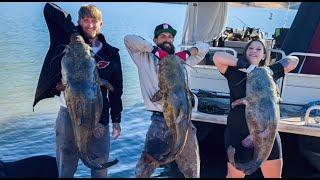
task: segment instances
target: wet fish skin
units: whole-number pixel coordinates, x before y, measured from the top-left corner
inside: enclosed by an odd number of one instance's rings
[[[174,55],[169,55],[162,59],[159,63],[159,85],[160,91],[157,92],[153,98],[152,96],[152,101],[156,101],[162,98],[163,104],[163,112],[164,118],[169,129],[172,135],[172,138],[167,149],[164,154],[157,154],[157,156],[152,156],[156,162],[160,165],[166,164],[174,160],[180,153],[183,149],[185,145],[189,128],[191,128],[191,114],[192,110],[191,99],[192,94],[187,86],[185,79],[185,74],[183,65],[181,62],[180,58]]]
[[[269,67],[256,67],[252,72],[248,74],[246,84],[246,97],[235,101],[231,104],[233,108],[238,105],[246,105],[245,110],[246,114],[246,120],[249,130],[250,136],[247,140],[247,143],[252,145],[254,149],[254,154],[252,159],[248,162],[244,163],[239,163],[234,160],[235,151],[234,147],[229,146],[227,152],[229,159],[230,163],[238,169],[242,171],[247,175],[254,173],[269,156],[273,147],[278,127],[278,123],[280,119],[280,110],[279,103],[280,99],[277,87],[272,77],[273,73]]]
[[[91,47],[85,43],[82,37],[79,33],[71,34],[70,43],[67,47],[67,51],[61,61],[62,82],[66,88],[65,89],[65,99],[72,123],[76,145],[80,154],[80,158],[87,167],[95,169],[105,169],[117,163],[117,159],[113,161],[102,164],[98,164],[93,161],[96,156],[88,152],[89,144],[92,139],[94,130],[100,119],[102,111],[103,103],[102,95],[100,85],[102,82],[99,77],[95,61],[91,53]]]

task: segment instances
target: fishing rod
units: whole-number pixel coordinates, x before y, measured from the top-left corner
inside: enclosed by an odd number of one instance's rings
[[[246,23],[238,17],[236,16],[235,16],[240,22],[244,24],[245,27],[248,27]]]

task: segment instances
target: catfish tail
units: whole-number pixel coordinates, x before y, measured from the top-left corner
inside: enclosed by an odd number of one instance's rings
[[[239,163],[235,161],[235,148],[230,145],[228,148],[227,153],[229,161],[235,168],[243,172],[244,174],[249,175],[250,175],[256,171],[261,165],[263,161],[259,160],[255,158],[254,158],[248,162],[244,163]]]

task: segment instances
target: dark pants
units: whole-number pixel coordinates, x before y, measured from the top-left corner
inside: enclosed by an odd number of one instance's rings
[[[73,177],[77,169],[78,164],[79,156],[74,137],[72,125],[70,117],[67,108],[61,106],[60,108],[56,122],[56,152],[58,169],[59,173],[59,177]],[[106,126],[106,132],[102,137],[98,138],[93,137],[91,142],[89,146],[89,152],[99,157],[93,160],[98,163],[106,163],[109,157],[110,137],[109,130],[109,126]],[[97,170],[91,168],[91,177],[106,178],[107,176],[107,169]]]
[[[192,125],[188,132],[187,139],[185,146],[181,153],[177,157],[175,160],[178,166],[179,170],[183,173],[186,178],[196,177],[199,178],[200,176],[200,159],[198,143],[196,133],[196,128]],[[145,145],[144,149],[146,148],[146,144],[151,141],[155,139],[160,139],[159,143],[157,146],[158,148],[167,146],[164,142],[168,142],[170,137],[170,133],[163,116],[159,113],[154,113],[151,117],[151,124],[146,135]],[[136,177],[142,177],[147,178],[151,176],[151,175],[158,166],[155,162],[146,161],[146,154],[143,152],[136,166]]]

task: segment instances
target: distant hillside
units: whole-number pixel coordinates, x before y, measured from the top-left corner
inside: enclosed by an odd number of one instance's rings
[[[300,2],[227,2],[230,4],[234,6],[251,6],[255,7],[270,8],[288,8],[289,4],[290,5],[289,9],[298,9],[300,4]],[[165,3],[182,4],[187,4],[187,2],[162,2]],[[162,3],[161,1],[160,3]]]
[[[300,2],[229,2],[230,4],[235,5],[254,6],[253,7],[271,8],[288,8],[288,5],[290,9],[298,9],[300,4]]]

